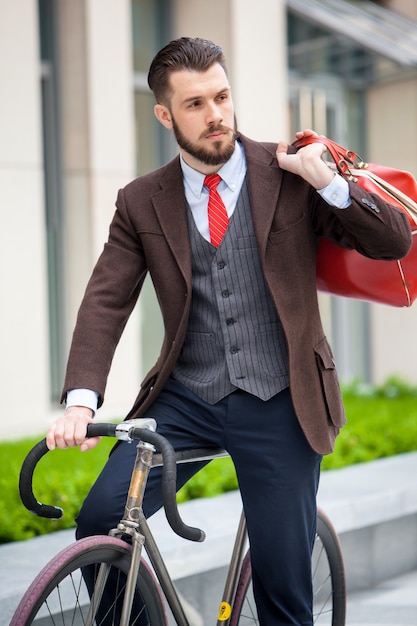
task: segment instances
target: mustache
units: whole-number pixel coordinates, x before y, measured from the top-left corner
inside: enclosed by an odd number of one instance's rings
[[[231,132],[235,135],[235,131],[233,128],[226,126],[222,125],[218,125],[218,126],[213,127],[201,134],[200,138],[205,138],[211,135],[216,132],[223,132],[227,133]]]

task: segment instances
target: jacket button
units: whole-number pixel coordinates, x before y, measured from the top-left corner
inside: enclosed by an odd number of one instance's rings
[[[379,213],[380,211],[379,207],[374,203],[366,198],[362,198],[362,203],[368,206],[376,212]]]

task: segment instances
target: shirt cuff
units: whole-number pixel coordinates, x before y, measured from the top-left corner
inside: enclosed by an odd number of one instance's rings
[[[93,411],[93,417],[97,410],[98,400],[99,394],[93,390],[81,388],[68,391],[66,399],[66,407],[75,406],[81,406],[89,408]]]
[[[341,176],[336,174],[330,184],[324,188],[317,191],[327,203],[340,209],[347,208],[351,203],[351,201],[348,182]]]

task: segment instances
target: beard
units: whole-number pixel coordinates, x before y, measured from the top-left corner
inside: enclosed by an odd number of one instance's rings
[[[173,130],[177,143],[181,149],[188,153],[194,158],[207,165],[214,166],[221,165],[227,162],[231,157],[234,151],[237,128],[235,123],[234,129],[221,125],[211,128],[202,135],[202,139],[206,135],[212,134],[214,132],[228,132],[232,131],[230,141],[225,144],[221,141],[213,143],[212,151],[199,146],[188,140],[183,134],[174,119],[172,117]]]

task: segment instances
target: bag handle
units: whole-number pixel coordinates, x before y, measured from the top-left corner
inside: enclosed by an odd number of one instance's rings
[[[353,180],[357,181],[351,170],[351,168],[360,169],[366,168],[368,166],[359,155],[351,150],[350,151],[334,141],[323,135],[312,135],[295,140],[292,145],[297,149],[301,148],[314,143],[323,143],[333,159],[340,174]]]

